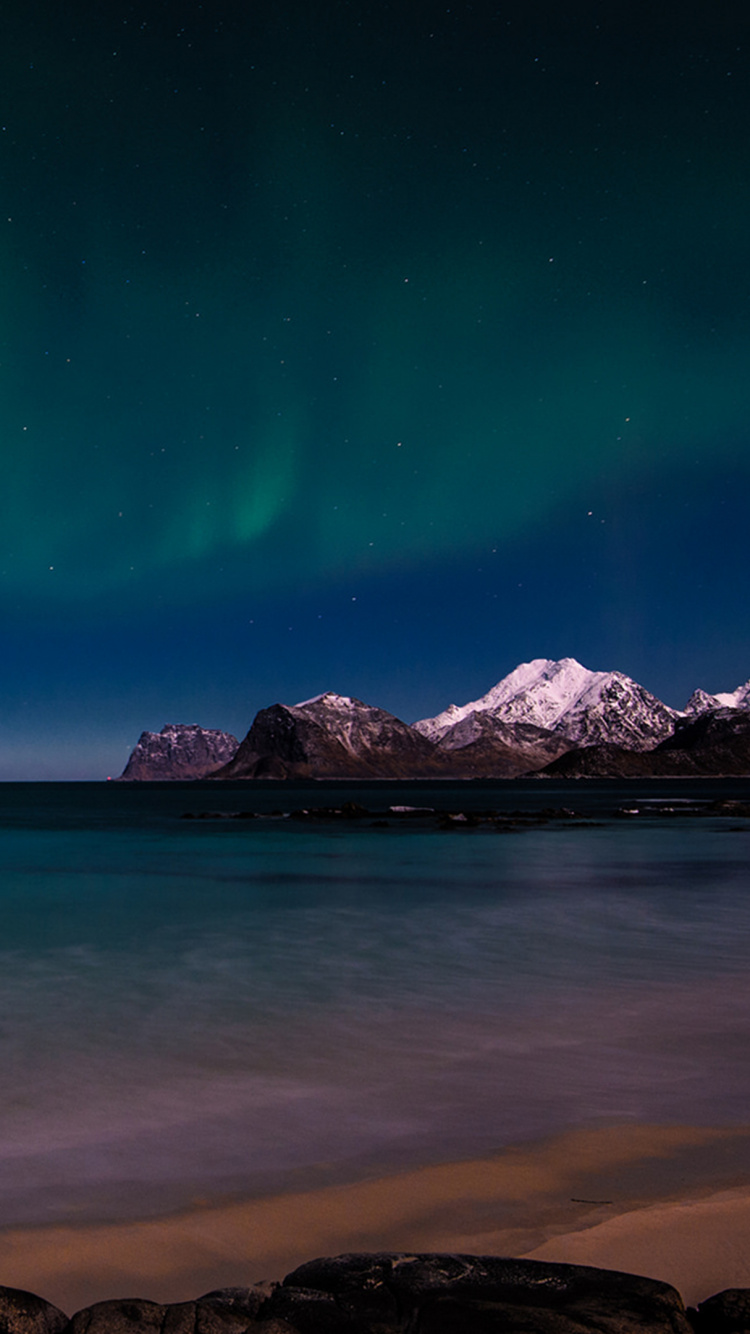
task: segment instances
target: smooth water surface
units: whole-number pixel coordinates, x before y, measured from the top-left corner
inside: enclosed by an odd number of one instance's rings
[[[8,1223],[144,1215],[218,1197],[352,1178],[370,1171],[491,1152],[509,1143],[604,1119],[722,1123],[747,1120],[750,1036],[750,821],[737,818],[615,818],[615,809],[671,792],[676,797],[750,796],[750,783],[680,784],[532,784],[345,788],[341,785],[0,785],[0,1216]],[[452,809],[574,806],[597,822],[585,827],[560,822],[507,835],[481,829],[445,833],[416,821],[300,823],[270,815],[286,807],[334,804],[352,797],[374,810],[394,801]],[[258,820],[180,820],[182,812],[251,808],[265,812]]]

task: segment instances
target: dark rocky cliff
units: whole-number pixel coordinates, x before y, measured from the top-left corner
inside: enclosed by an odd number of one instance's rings
[[[239,743],[235,737],[222,731],[202,728],[196,725],[168,724],[158,733],[144,731],[134,749],[119,781],[147,781],[186,780],[203,778],[227,762],[236,751]]]
[[[571,743],[564,737],[547,729],[524,723],[506,724],[490,715],[475,714],[464,723],[459,723],[437,743],[438,752],[443,755],[445,771],[448,775],[459,778],[513,778],[521,774],[541,768],[571,748]]]
[[[259,712],[235,756],[213,776],[220,779],[254,778],[405,777],[428,776],[445,772],[445,767],[432,744],[386,711],[353,701],[346,728],[306,706],[274,705]]]
[[[724,709],[678,720],[674,733],[649,752],[637,752],[609,745],[572,750],[548,765],[542,772],[551,777],[680,777],[740,776],[750,775],[750,710]]]

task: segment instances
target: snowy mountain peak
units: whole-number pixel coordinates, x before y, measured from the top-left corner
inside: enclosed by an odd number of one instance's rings
[[[722,708],[739,709],[750,709],[750,680],[732,692],[717,693],[712,695],[699,688],[694,691],[686,706],[685,712],[689,714],[698,714]]]
[[[341,710],[348,710],[362,703],[350,697],[338,695],[330,690],[288,707],[296,709],[307,709],[311,706],[321,704],[328,708],[335,708]]]
[[[526,722],[552,730],[564,712],[590,687],[609,674],[589,671],[573,658],[565,658],[558,661],[540,658],[519,665],[481,698],[459,707],[453,704],[435,718],[422,720],[413,725],[432,740],[439,740],[447,730],[475,713],[492,713],[502,717],[505,722]]]
[[[686,715],[696,715],[713,711],[720,707],[716,697],[709,694],[701,688],[697,688],[690,697],[686,703],[684,711]]]
[[[435,718],[422,720],[414,725],[417,730],[446,749],[455,749],[459,735],[467,733],[466,720],[473,715],[482,715],[504,725],[529,724],[560,735],[575,745],[592,745],[607,741],[637,749],[649,749],[670,734],[679,715],[621,672],[591,671],[572,658],[559,660],[537,659],[519,666],[480,699],[460,707],[453,705]]]
[[[349,753],[355,753],[362,739],[363,724],[365,719],[377,710],[352,697],[344,696],[328,691],[311,699],[290,707],[289,712],[296,717],[304,716],[324,726],[329,734],[341,743]]]
[[[750,680],[743,685],[736,688],[736,690],[730,693],[719,693],[714,696],[718,703],[721,707],[738,708],[750,708]]]

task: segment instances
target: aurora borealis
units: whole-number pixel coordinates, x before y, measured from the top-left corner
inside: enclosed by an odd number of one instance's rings
[[[0,610],[3,630],[0,778],[97,777],[120,771],[141,729],[179,720],[245,733],[257,708],[334,688],[413,719],[480,694],[524,658],[573,655],[593,669],[618,667],[678,707],[695,686],[728,691],[750,675],[746,603],[750,477],[750,168],[748,164],[750,19],[736,4],[667,6],[637,21],[631,7],[596,3],[461,4],[235,3],[9,3],[0,16],[1,362]]]

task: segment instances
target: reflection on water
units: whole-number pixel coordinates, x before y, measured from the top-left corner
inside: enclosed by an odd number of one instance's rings
[[[0,1010],[2,1206],[5,1223],[162,1211],[212,1193],[254,1191],[492,1150],[510,1142],[604,1119],[717,1123],[746,1120],[750,1085],[749,884],[750,822],[680,819],[632,823],[606,818],[616,803],[612,791],[589,790],[602,822],[598,828],[543,828],[511,836],[262,821],[212,825],[177,820],[196,790],[17,786],[0,789],[1,947]],[[478,806],[500,805],[496,794],[476,793]],[[239,799],[228,788],[219,795],[228,808]]]

